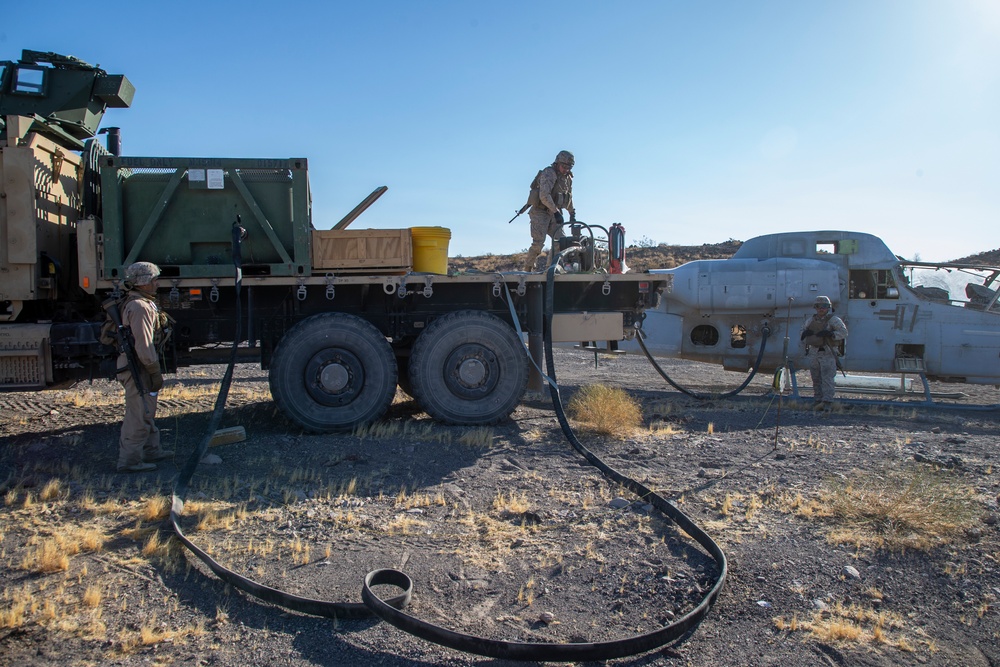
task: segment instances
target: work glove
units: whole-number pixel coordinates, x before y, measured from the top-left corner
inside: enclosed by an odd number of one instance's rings
[[[157,392],[163,387],[163,377],[158,363],[152,363],[145,366],[145,370],[149,375],[149,385],[148,390],[151,392]]]
[[[832,338],[834,334],[832,330],[828,329],[824,329],[817,333],[816,335],[821,338]]]
[[[810,334],[810,330],[805,330],[801,332],[800,341],[804,341]]]
[[[562,213],[561,210],[557,210],[554,214],[555,222],[559,223],[560,225],[565,224],[564,222],[564,218]]]

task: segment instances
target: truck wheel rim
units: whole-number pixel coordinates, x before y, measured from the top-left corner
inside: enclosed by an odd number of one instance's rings
[[[466,344],[458,347],[449,354],[445,367],[445,381],[450,391],[455,395],[463,398],[474,399],[489,393],[495,388],[499,375],[499,367],[496,356],[488,349],[480,345]]]
[[[316,401],[329,406],[345,405],[356,398],[364,384],[364,367],[360,360],[352,353],[346,350],[337,348],[330,348],[321,351],[312,356],[306,366],[305,374],[307,391]]]

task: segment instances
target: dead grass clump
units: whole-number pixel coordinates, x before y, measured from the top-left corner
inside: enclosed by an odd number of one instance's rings
[[[904,635],[898,633],[905,627],[901,616],[887,612],[870,609],[854,604],[848,605],[838,602],[827,610],[814,612],[808,619],[777,617],[773,619],[774,627],[780,631],[797,632],[806,632],[820,641],[843,644],[850,643],[893,646],[902,651],[908,652],[914,650]]]
[[[490,427],[480,427],[464,432],[459,438],[459,443],[474,449],[486,449],[493,443],[494,437],[494,429]]]
[[[829,506],[831,520],[839,525],[827,535],[830,542],[900,551],[915,549],[925,551],[952,541],[976,518],[978,510],[973,489],[964,484],[952,473],[921,467],[910,467],[906,469],[855,473],[847,479],[837,479],[828,484],[829,490],[822,495]]]
[[[506,494],[502,492],[498,492],[492,503],[494,511],[503,514],[511,514],[515,515],[525,513],[531,508],[525,493],[515,494],[513,491]]]
[[[81,599],[82,604],[86,607],[93,609],[100,606],[103,596],[100,586],[92,585],[87,587]]]
[[[39,498],[42,501],[48,501],[58,499],[62,492],[62,481],[58,478],[52,478],[45,484],[40,493]]]
[[[21,563],[21,569],[39,574],[48,574],[67,570],[69,566],[69,554],[62,539],[55,538],[44,540],[33,549],[26,553]]]
[[[638,402],[623,390],[600,384],[583,386],[568,403],[567,410],[570,416],[598,433],[620,439],[625,439],[631,436],[642,422],[642,412]]]
[[[170,500],[165,496],[154,496],[148,500],[139,510],[136,517],[143,521],[156,521],[165,519],[169,515],[170,507]]]
[[[411,535],[424,532],[429,524],[425,521],[415,518],[408,514],[400,514],[391,519],[386,528],[386,534],[391,535]]]

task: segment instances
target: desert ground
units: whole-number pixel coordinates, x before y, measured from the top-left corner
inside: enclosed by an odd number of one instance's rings
[[[641,356],[597,356],[580,350],[556,350],[556,375],[564,401],[595,384],[622,390],[642,410],[639,426],[609,436],[580,416],[570,421],[580,440],[607,464],[670,499],[722,546],[731,568],[721,594],[703,622],[685,636],[657,650],[608,662],[614,665],[1000,665],[1000,545],[996,411],[969,409],[998,402],[997,388],[950,385],[933,388],[963,394],[956,409],[928,408],[905,396],[873,406],[848,395],[829,414],[810,411],[807,373],[798,374],[803,400],[774,394],[770,377],[758,377],[735,399],[696,400],[669,388]],[[559,643],[610,640],[653,631],[692,609],[719,574],[714,561],[676,526],[590,465],[566,442],[547,393],[529,394],[508,420],[491,427],[455,427],[432,422],[402,391],[384,421],[343,435],[306,435],[273,409],[263,370],[241,364],[229,397],[222,427],[244,426],[246,440],[210,448],[195,472],[182,520],[185,533],[220,562],[249,578],[305,597],[357,603],[364,574],[378,568],[399,568],[415,582],[409,614],[451,629],[494,639]],[[167,377],[157,421],[176,456],[152,473],[123,475],[114,471],[122,404],[119,387],[103,380],[59,391],[0,395],[0,663],[7,665],[519,665],[443,648],[378,621],[321,619],[261,602],[222,583],[173,537],[166,519],[174,480],[205,434],[223,368],[202,366]],[[716,394],[738,385],[744,376],[691,362],[669,361],[663,367],[685,387]]]

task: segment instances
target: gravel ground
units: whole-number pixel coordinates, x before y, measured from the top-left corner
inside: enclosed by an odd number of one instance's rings
[[[880,406],[849,403],[818,415],[800,401],[769,395],[770,378],[758,378],[736,399],[699,402],[671,390],[640,357],[600,357],[558,349],[557,370],[564,398],[595,381],[624,388],[641,403],[645,424],[625,440],[610,439],[577,427],[582,441],[610,465],[668,497],[718,541],[730,560],[730,576],[708,617],[687,636],[663,649],[607,663],[617,665],[1000,665],[1000,543],[995,411],[925,409],[902,399]],[[402,392],[385,420],[367,432],[334,436],[305,435],[274,411],[261,370],[240,366],[222,427],[245,426],[247,440],[212,448],[193,479],[183,522],[186,534],[214,557],[248,578],[307,597],[357,602],[364,574],[375,568],[401,568],[415,580],[411,614],[462,632],[506,640],[557,642],[609,640],[654,630],[694,607],[716,578],[716,565],[693,541],[622,488],[608,482],[567,444],[546,396],[528,396],[509,421],[487,429],[435,424]],[[375,621],[337,621],[291,612],[230,589],[173,539],[164,514],[174,478],[203,435],[222,368],[206,367],[167,377],[158,421],[177,458],[145,476],[113,472],[122,404],[118,386],[101,382],[62,391],[0,395],[0,582],[0,665],[515,665],[442,648]],[[927,509],[943,496],[950,523],[940,536],[922,536],[919,524],[877,526],[866,534],[831,509],[837,497],[873,481],[927,491]],[[703,365],[673,361],[664,366],[679,381],[705,392],[738,385],[741,376]],[[964,392],[963,405],[997,403],[996,388],[947,385],[932,389]],[[879,539],[900,534],[905,549]]]

